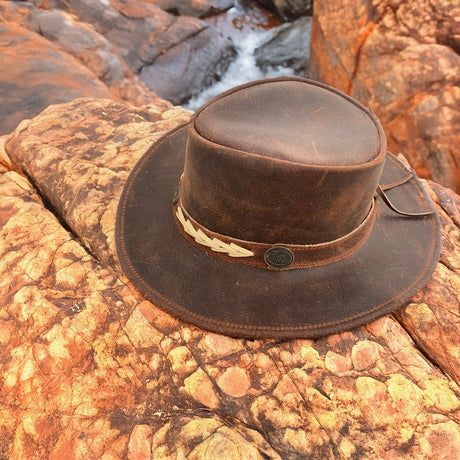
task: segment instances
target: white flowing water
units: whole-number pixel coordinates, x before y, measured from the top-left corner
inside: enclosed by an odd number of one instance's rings
[[[191,99],[184,106],[194,111],[210,99],[228,89],[247,82],[263,78],[268,78],[280,76],[292,76],[296,74],[292,69],[284,66],[272,67],[263,70],[258,67],[254,56],[254,51],[263,44],[269,41],[273,36],[273,32],[264,24],[251,19],[251,11],[245,10],[241,4],[237,0],[234,7],[227,12],[213,19],[213,25],[220,29],[222,32],[231,38],[237,53],[236,57],[220,80]]]

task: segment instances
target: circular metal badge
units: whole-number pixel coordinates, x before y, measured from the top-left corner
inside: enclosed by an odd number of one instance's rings
[[[275,269],[283,269],[287,268],[293,264],[294,260],[294,255],[291,250],[285,247],[281,246],[274,246],[267,250],[264,255],[264,259],[268,266]]]

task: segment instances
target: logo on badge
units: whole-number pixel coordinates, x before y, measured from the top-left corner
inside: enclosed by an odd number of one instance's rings
[[[294,260],[294,255],[291,250],[283,246],[275,246],[265,251],[264,259],[268,266],[275,269],[283,269],[287,268],[293,264]]]

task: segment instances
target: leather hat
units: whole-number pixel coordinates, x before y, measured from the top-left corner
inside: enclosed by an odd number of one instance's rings
[[[387,151],[386,137],[377,118],[361,104],[337,90],[320,83],[300,78],[285,77],[257,81],[234,88],[214,98],[196,112],[189,123],[168,134],[150,148],[137,164],[127,180],[118,209],[116,228],[117,249],[122,269],[138,289],[156,305],[178,318],[216,333],[253,338],[312,338],[356,327],[387,313],[404,304],[425,284],[437,265],[440,248],[440,227],[435,208],[412,169]]]

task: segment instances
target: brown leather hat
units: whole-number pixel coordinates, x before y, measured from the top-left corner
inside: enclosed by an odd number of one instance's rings
[[[280,338],[312,338],[355,327],[387,313],[404,304],[422,287],[435,269],[440,249],[440,228],[435,208],[412,170],[386,151],[386,139],[380,123],[370,111],[348,96],[323,84],[299,78],[279,78],[253,82],[228,91],[210,101],[197,111],[190,122],[165,136],[144,155],[128,178],[118,209],[116,233],[118,255],[124,272],[144,295],[162,309],[183,320],[212,331],[233,336]]]

